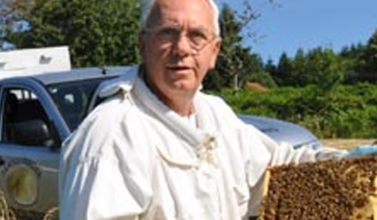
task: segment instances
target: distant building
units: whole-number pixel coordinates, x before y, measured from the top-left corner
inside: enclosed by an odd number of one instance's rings
[[[13,76],[19,76],[24,75],[37,74],[47,72],[53,72],[71,70],[71,65],[69,51],[67,46],[63,46],[59,47],[51,47],[31,49],[9,50],[11,51],[0,52],[0,78],[5,78]]]

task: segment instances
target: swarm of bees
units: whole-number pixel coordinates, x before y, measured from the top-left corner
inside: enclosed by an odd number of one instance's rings
[[[330,219],[343,220],[377,220],[377,157],[361,157],[344,160],[335,160],[307,163],[295,165],[285,165],[270,168],[266,175],[266,185],[263,200],[261,206],[260,220],[282,220],[286,219],[293,220],[311,219],[316,220]]]

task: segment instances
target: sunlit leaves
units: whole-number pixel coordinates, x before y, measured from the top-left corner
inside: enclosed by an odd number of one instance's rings
[[[35,0],[27,9],[20,11],[20,19],[28,22],[29,30],[17,31],[8,31],[6,36],[8,41],[15,44],[16,48],[44,47],[53,46],[68,45],[70,49],[71,59],[74,67],[91,66],[114,65],[125,65],[138,62],[137,43],[137,35],[140,17],[139,11],[137,8],[137,0],[116,0],[112,1],[92,0]],[[16,2],[25,2],[20,0],[12,0]]]

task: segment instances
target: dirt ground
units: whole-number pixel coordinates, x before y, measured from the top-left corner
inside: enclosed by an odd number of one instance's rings
[[[377,144],[377,139],[323,139],[320,141],[324,144],[322,145],[329,146],[344,149],[348,149],[354,147],[354,146],[365,145]]]

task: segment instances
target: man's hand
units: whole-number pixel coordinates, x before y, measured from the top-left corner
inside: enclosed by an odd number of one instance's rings
[[[361,145],[363,146],[358,146],[351,149],[344,157],[345,158],[355,157],[362,156],[377,156],[377,145]]]

